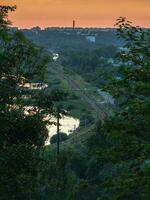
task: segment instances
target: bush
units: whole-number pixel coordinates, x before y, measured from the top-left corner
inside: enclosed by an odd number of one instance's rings
[[[65,133],[60,133],[60,142],[66,141],[68,139],[68,135]],[[50,140],[50,144],[58,143],[57,142],[57,134],[56,134],[52,136]]]

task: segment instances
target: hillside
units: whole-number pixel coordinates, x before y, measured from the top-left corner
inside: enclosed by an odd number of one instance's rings
[[[118,46],[122,46],[123,42],[122,41],[117,39],[116,34],[116,30],[114,29],[102,29],[94,28],[96,29],[84,28],[77,28],[74,30],[71,28],[47,28],[43,30],[42,31],[39,27],[27,30],[22,30],[22,31],[26,36],[29,39],[33,41],[38,44],[47,48],[51,51],[59,52],[64,50],[65,49],[80,50],[95,49],[102,46],[109,46],[113,45]]]

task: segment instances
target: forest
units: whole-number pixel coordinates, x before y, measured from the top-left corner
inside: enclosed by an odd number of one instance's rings
[[[10,12],[15,12],[17,6],[0,6],[0,200],[150,200],[150,114],[149,110],[150,106],[150,30],[134,26],[126,18],[122,17],[118,18],[115,27],[117,40],[122,42],[123,48],[119,49],[119,47],[112,44],[101,47],[87,48],[80,49],[68,47],[60,50],[61,58],[55,63],[52,58],[52,54],[47,50],[46,46],[29,39],[25,36],[24,32],[10,28],[11,23],[8,18]],[[90,111],[82,105],[80,97],[75,96],[81,93],[73,94],[65,91],[63,83],[57,83],[55,88],[52,79],[55,74],[49,75],[56,66],[58,71],[57,77],[67,79],[77,87],[71,78],[75,74],[79,75],[93,87],[98,87],[107,92],[116,100],[110,115],[104,115],[102,119],[97,116],[93,117]],[[77,132],[73,133],[60,144],[60,153],[56,154],[56,143],[46,146],[45,143],[48,138],[48,132],[47,125],[55,125],[53,118],[58,116],[57,109],[62,103],[67,104],[60,111],[59,115],[64,115],[71,110],[70,115],[77,116],[81,120],[81,115],[88,115],[92,124],[83,131],[84,127],[81,126]],[[77,107],[72,109],[72,105],[68,108],[70,102],[69,98],[76,100]],[[38,83],[42,89],[34,89],[28,86]],[[87,97],[87,92],[79,96]],[[75,113],[77,109],[81,109],[81,112]],[[91,105],[96,109],[97,104]],[[80,82],[80,87],[82,87],[82,82]],[[92,100],[88,98],[89,103]],[[65,73],[63,77],[61,73]]]

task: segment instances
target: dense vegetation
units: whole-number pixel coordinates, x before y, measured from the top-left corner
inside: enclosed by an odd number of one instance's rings
[[[29,87],[26,86],[35,82],[42,83],[46,66],[49,60],[49,58],[43,49],[35,45],[26,39],[20,31],[15,32],[7,27],[10,23],[7,19],[8,12],[16,10],[16,7],[0,6],[0,84],[0,157],[0,200],[17,199],[36,199],[35,189],[38,188],[38,167],[40,164],[40,152],[45,143],[45,141],[48,137],[48,132],[46,128],[47,121],[45,119],[45,113],[53,113],[53,107],[52,100],[47,100],[45,97],[41,102],[43,90],[34,91]]]
[[[59,141],[62,142],[67,140],[68,139],[68,135],[65,133],[60,132],[59,135]],[[57,137],[58,139],[57,135],[58,134],[54,135],[53,135],[50,140],[50,144],[54,144],[57,143]]]
[[[25,85],[29,83],[41,83],[44,79],[45,69],[49,60],[45,51],[38,46],[29,41],[19,32],[15,32],[7,27],[10,23],[7,19],[8,11],[14,11],[16,7],[0,6],[0,43],[1,47],[0,52],[0,110],[0,200],[6,200],[10,199],[15,200],[44,200],[48,199],[57,200],[131,200],[148,200],[150,191],[150,138],[149,134],[150,130],[150,116],[149,112],[150,104],[150,32],[134,26],[124,18],[120,18],[117,23],[118,35],[126,41],[123,51],[119,53],[118,58],[122,65],[117,72],[122,79],[114,79],[111,84],[105,87],[116,99],[118,103],[118,107],[113,116],[102,124],[98,122],[91,136],[85,143],[72,145],[68,142],[62,146],[62,151],[56,160],[55,151],[55,145],[44,147],[48,134],[46,126],[49,120],[45,120],[46,114],[55,115],[54,100],[59,101],[63,97],[63,93],[61,94],[56,91],[54,95],[48,92],[49,90],[45,89],[34,91]],[[84,74],[84,68],[83,63],[88,64],[88,69],[93,71],[95,66],[97,71],[100,66],[99,56],[92,60],[92,56],[99,55],[99,51],[94,51],[90,56],[84,53],[85,57],[79,62],[79,55],[77,55],[78,64],[82,66],[81,70]],[[72,63],[74,68],[77,65]]]
[[[65,50],[78,51],[94,50],[102,46],[109,46],[111,45],[120,46],[122,45],[122,41],[117,39],[116,34],[116,30],[114,29],[107,29],[77,28],[74,30],[71,28],[47,28],[43,30],[42,30],[38,27],[37,27],[27,30],[25,29],[21,31],[26,35],[27,39],[28,38],[36,43],[41,45],[55,52],[60,53]],[[88,36],[93,36],[96,38],[96,42],[91,42],[85,38]]]
[[[76,73],[80,75],[93,86],[102,87],[102,85],[107,84],[110,79],[115,78],[116,75],[117,77],[117,72],[118,66],[115,66],[115,58],[117,51],[117,47],[115,46],[103,46],[103,47],[96,49],[92,51],[67,51],[67,50],[62,53],[63,55],[62,64],[67,72],[72,73]]]

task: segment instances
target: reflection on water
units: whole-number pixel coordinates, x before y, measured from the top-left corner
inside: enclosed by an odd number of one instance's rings
[[[63,132],[67,134],[68,135],[72,133],[74,131],[79,127],[80,123],[79,119],[76,119],[72,117],[66,116],[62,116],[64,117],[60,119],[60,132]],[[57,133],[57,127],[54,125],[49,125],[47,126],[49,133],[49,137],[46,142],[45,144],[48,145],[50,144],[50,138]],[[25,111],[24,111],[27,116],[32,111],[33,112],[34,112],[33,109],[35,107],[29,106],[25,106]],[[56,123],[56,119],[51,118],[50,121],[51,121]],[[48,116],[44,119],[48,120],[49,118],[49,116]]]
[[[29,88],[33,90],[38,90],[36,89],[40,90],[44,89],[48,87],[48,84],[40,83],[28,83],[24,84],[25,89],[26,88]]]
[[[67,116],[63,117],[60,121],[60,132],[63,132],[67,134],[68,135],[78,128],[80,123],[81,122],[77,119],[70,117]],[[57,131],[57,127],[55,125],[51,125],[47,127],[49,131],[49,137],[46,143],[46,145],[49,145],[50,143],[50,138],[54,135],[55,135]]]

